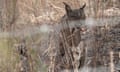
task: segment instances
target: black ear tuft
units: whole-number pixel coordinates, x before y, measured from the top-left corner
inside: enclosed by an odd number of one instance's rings
[[[84,9],[86,6],[86,2],[85,4],[79,9]]]
[[[70,6],[65,2],[62,3],[66,6]]]
[[[71,8],[67,3],[63,2],[63,4],[65,5],[65,9],[67,13],[68,12],[72,10]]]

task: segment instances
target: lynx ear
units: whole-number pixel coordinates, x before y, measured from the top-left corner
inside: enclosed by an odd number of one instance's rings
[[[85,4],[79,9],[84,9],[86,6],[86,2]]]
[[[71,8],[67,3],[63,2],[64,6],[65,4],[65,9],[67,13],[71,11],[72,9]]]

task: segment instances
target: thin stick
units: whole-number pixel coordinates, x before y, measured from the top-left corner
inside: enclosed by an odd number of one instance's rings
[[[110,61],[111,63],[110,64],[111,72],[114,72],[114,65],[113,61],[114,59],[113,55],[113,51],[110,51]]]

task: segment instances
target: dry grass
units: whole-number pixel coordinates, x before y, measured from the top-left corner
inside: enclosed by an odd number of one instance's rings
[[[29,27],[37,26],[37,27],[42,25],[43,24],[47,24],[55,26],[59,21],[61,17],[65,14],[63,2],[64,0],[15,0],[10,0],[12,1],[6,0],[1,0],[0,3],[3,3],[1,4],[0,5],[0,22],[1,26],[0,31],[3,32],[7,32],[9,31],[12,35],[12,32],[19,30],[18,32],[21,32],[21,35],[18,37],[7,38],[3,35],[0,39],[0,72],[19,72],[20,66],[20,57],[14,46],[16,44],[20,44],[22,39],[26,39],[26,45],[28,52],[29,57],[28,62],[30,66],[31,72],[36,72],[40,71],[43,72],[47,72],[46,66],[50,72],[58,72],[53,70],[57,67],[55,64],[55,60],[56,52],[58,52],[58,45],[55,43],[59,42],[58,38],[56,37],[59,35],[55,35],[59,32],[51,32],[48,34],[39,32],[38,34],[30,34],[35,32],[31,32],[32,30],[29,32],[30,36],[24,36],[24,34],[28,34],[23,30]],[[119,43],[119,33],[114,35],[114,34],[116,27],[115,27],[105,25],[105,24],[108,24],[107,22],[104,24],[105,26],[97,27],[92,28],[92,30],[85,33],[91,33],[91,35],[89,35],[94,37],[93,41],[89,42],[89,40],[84,43],[88,43],[86,47],[93,47],[92,51],[94,55],[92,57],[92,54],[90,55],[91,57],[88,57],[87,60],[88,61],[86,65],[94,68],[92,72],[97,72],[97,64],[99,69],[99,65],[104,66],[106,66],[102,68],[108,67],[110,66],[111,72],[113,72],[114,68],[116,68],[113,61],[114,58],[116,63],[120,57],[120,52],[117,52],[119,57],[118,58],[115,51],[113,54],[108,53],[111,51],[115,49],[115,47],[116,47],[120,46]],[[97,18],[118,17],[120,16],[120,4],[119,0],[114,2],[112,1],[114,0],[103,0],[107,2],[103,2],[98,0],[86,0],[72,1],[67,0],[64,2],[66,2],[72,6],[72,8],[79,8],[79,6],[82,6],[84,2],[88,5],[85,9],[86,15],[88,17]],[[113,34],[108,34],[108,33],[113,31]],[[118,37],[117,41],[115,41],[115,36],[116,38]],[[101,55],[102,53],[106,55]],[[89,72],[89,68],[88,67],[88,72]],[[117,27],[119,27],[119,23]],[[15,34],[14,32],[13,37]],[[111,23],[114,24],[114,23],[115,22]],[[107,72],[107,71],[108,70],[104,71]],[[81,46],[83,45],[82,43]],[[73,64],[76,65],[78,64]]]

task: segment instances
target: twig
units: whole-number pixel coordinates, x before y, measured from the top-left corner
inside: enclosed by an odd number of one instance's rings
[[[113,61],[114,59],[113,55],[113,51],[110,51],[110,64],[111,72],[114,72],[114,65]]]

